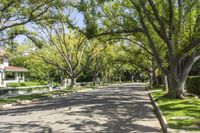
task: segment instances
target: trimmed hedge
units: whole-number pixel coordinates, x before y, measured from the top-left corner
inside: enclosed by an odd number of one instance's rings
[[[187,91],[191,93],[193,93],[199,95],[200,95],[200,76],[192,76],[188,77],[186,84],[187,86]]]
[[[7,83],[7,87],[18,87],[31,86],[45,85],[49,84],[46,82],[17,82],[13,83]]]

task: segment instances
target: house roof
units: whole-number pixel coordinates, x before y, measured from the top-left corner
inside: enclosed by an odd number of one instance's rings
[[[5,71],[10,72],[27,72],[29,71],[25,68],[13,66],[5,66],[4,69]]]

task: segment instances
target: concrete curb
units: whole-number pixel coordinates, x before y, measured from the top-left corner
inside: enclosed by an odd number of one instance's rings
[[[146,88],[148,92],[148,94],[150,98],[152,104],[155,110],[157,116],[161,125],[164,132],[165,133],[169,132],[168,131],[168,129],[169,127],[165,117],[164,116],[158,106],[158,105],[154,99],[151,93],[147,87]]]

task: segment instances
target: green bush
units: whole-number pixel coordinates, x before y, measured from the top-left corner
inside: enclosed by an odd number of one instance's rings
[[[47,85],[47,83],[45,82],[35,82],[31,81],[33,82],[19,82],[11,83],[7,83],[7,87],[18,87],[31,86],[45,85]]]
[[[192,76],[188,77],[186,84],[187,84],[187,91],[191,93],[193,93],[199,95],[200,95],[200,76]]]

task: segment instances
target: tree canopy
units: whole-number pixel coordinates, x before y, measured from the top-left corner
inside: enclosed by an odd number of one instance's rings
[[[67,1],[63,0],[41,0],[39,3],[31,0],[20,1],[10,0],[9,1],[3,0],[0,4],[1,23],[0,30],[2,43],[6,40],[12,39],[19,34],[24,34],[40,48],[38,55],[46,54],[49,58],[42,58],[47,62],[63,70],[71,77],[77,77],[89,64],[93,67],[92,70],[96,74],[101,68],[102,75],[109,77],[116,72],[119,73],[120,68],[126,69],[131,66],[121,65],[122,62],[129,64],[147,72],[147,75],[155,75],[157,68],[163,76],[167,79],[165,83],[168,90],[167,97],[178,98],[182,98],[186,95],[183,90],[189,73],[193,65],[200,57],[199,49],[200,41],[200,0],[141,0],[110,0],[106,1],[102,0],[85,0],[75,1],[71,0]],[[76,24],[76,20],[72,15],[76,13],[83,17],[83,22],[81,26]],[[37,30],[31,33],[26,24],[32,22]],[[123,43],[124,49],[120,48],[116,45],[108,45],[112,40],[116,43]],[[101,44],[103,39],[106,45],[103,50]],[[97,68],[98,62],[104,63],[102,67]],[[119,68],[119,71],[108,67]],[[111,53],[118,50],[117,54]],[[92,59],[96,60],[97,62],[92,62]],[[135,58],[130,59],[131,55]],[[103,54],[99,54],[101,50]],[[104,71],[102,69],[106,66]],[[26,6],[28,8],[22,8]]]

